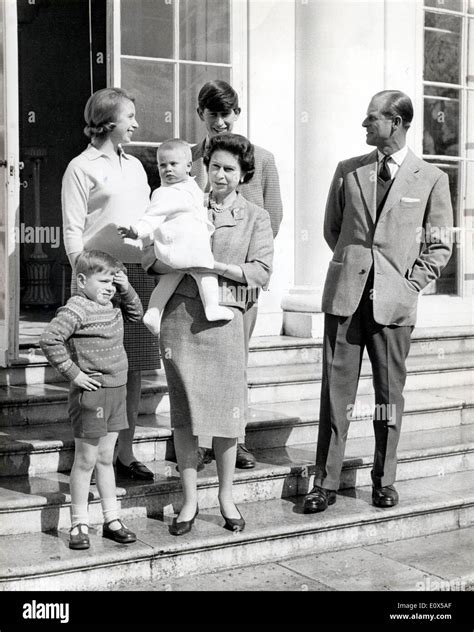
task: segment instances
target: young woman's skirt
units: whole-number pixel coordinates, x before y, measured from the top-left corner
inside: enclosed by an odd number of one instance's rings
[[[169,390],[172,427],[191,426],[193,436],[237,438],[244,435],[246,410],[245,405],[245,355],[244,332],[242,312],[237,308],[232,308],[235,318],[229,322],[222,321],[212,322],[207,321],[199,294],[194,298],[175,293],[167,304],[162,318],[160,344]]]

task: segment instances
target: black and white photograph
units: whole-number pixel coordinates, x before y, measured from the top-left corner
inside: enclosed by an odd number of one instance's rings
[[[321,611],[329,609],[335,625],[472,630],[474,619],[467,606],[474,575],[474,0],[0,0],[0,593],[0,632],[90,624],[86,595],[100,592],[106,601],[96,625],[138,622],[151,597],[173,604],[167,617],[187,617],[183,593],[195,593],[192,604],[213,604],[190,620],[195,629],[265,630],[271,619],[289,630],[323,622]],[[234,613],[206,624],[218,596]],[[277,601],[279,592],[294,604],[292,618]],[[138,606],[122,615],[121,601]]]

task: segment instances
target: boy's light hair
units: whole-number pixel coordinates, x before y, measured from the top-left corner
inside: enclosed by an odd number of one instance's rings
[[[102,251],[96,250],[84,250],[77,258],[75,264],[75,269],[76,275],[83,274],[86,278],[92,274],[101,273],[115,273],[121,270],[126,272],[125,266],[117,259]]]
[[[159,156],[161,151],[170,150],[178,150],[182,151],[185,157],[187,162],[192,162],[192,157],[190,144],[183,140],[175,138],[164,141],[159,147],[157,151],[157,158],[159,161]]]

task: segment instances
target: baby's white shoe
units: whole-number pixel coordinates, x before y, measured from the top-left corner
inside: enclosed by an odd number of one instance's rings
[[[218,306],[210,306],[205,309],[205,312],[207,320],[212,322],[221,320],[230,321],[235,317],[233,311],[225,307],[217,305]]]
[[[160,311],[156,308],[151,308],[146,311],[143,317],[143,323],[149,330],[153,335],[158,336],[160,333],[160,322],[161,324]]]

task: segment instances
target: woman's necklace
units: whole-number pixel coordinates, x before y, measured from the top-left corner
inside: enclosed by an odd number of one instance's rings
[[[230,209],[233,205],[235,201],[235,197],[228,203],[224,205],[225,204],[218,204],[212,196],[209,196],[209,206],[217,213],[221,213],[225,211]]]

